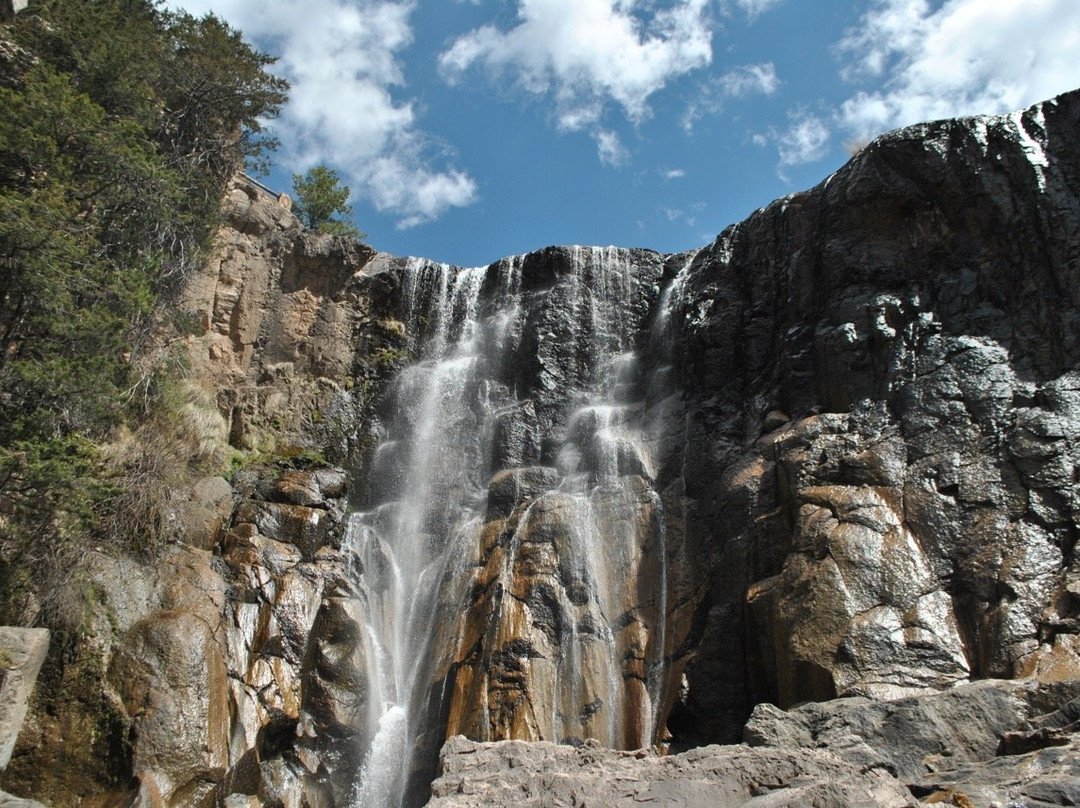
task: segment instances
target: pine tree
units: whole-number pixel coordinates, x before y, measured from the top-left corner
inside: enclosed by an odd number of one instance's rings
[[[304,174],[293,174],[293,188],[296,199],[294,210],[307,228],[334,235],[347,236],[362,239],[367,236],[358,230],[352,223],[339,217],[351,218],[353,213],[348,201],[351,189],[341,184],[339,174],[328,166],[320,165],[310,169]]]

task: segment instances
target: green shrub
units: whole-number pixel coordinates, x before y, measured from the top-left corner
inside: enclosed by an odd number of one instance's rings
[[[168,488],[196,470],[225,462],[214,454],[221,427],[175,385],[182,368],[171,353],[161,351],[162,327],[182,334],[194,324],[154,315],[200,258],[219,222],[218,208],[227,182],[246,162],[263,160],[275,143],[264,129],[286,98],[287,83],[267,72],[272,59],[251,48],[219,18],[166,11],[155,0],[37,0],[0,32],[36,57],[0,78],[0,343],[0,571],[4,572],[0,603],[5,619],[53,621],[48,609],[75,583],[89,542],[144,547],[158,541]]]

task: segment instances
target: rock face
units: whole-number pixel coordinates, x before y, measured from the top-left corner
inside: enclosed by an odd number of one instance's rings
[[[380,408],[386,420],[356,476],[361,480],[345,543],[358,557],[366,699],[360,801],[369,806],[395,806],[423,801],[435,756],[448,730],[490,740],[506,737],[579,742],[591,737],[618,748],[653,744],[664,729],[660,720],[676,691],[678,666],[663,662],[685,637],[690,623],[673,624],[669,604],[692,601],[692,594],[668,584],[667,524],[653,474],[678,454],[676,447],[655,445],[644,437],[650,389],[637,360],[668,264],[685,262],[638,249],[553,248],[479,268],[461,269],[412,260],[399,264],[404,363]],[[415,794],[404,783],[421,784]]]
[[[222,230],[216,250],[201,272],[189,279],[179,301],[178,310],[191,321],[190,360],[193,374],[203,388],[216,392],[218,410],[226,417],[229,442],[236,448],[270,451],[291,445],[306,445],[312,440],[312,414],[332,412],[356,377],[358,357],[370,350],[372,295],[379,296],[373,285],[359,275],[375,252],[360,242],[305,232],[285,204],[250,182],[240,179],[223,203],[231,226]]]
[[[388,488],[368,500],[367,570],[382,563],[400,573],[399,540],[374,524],[383,506],[421,514],[407,533],[455,550],[454,584],[420,611],[427,671],[418,690],[423,707],[393,695],[407,719],[481,740],[509,738],[579,742],[590,736],[624,749],[660,741],[667,729],[676,748],[736,739],[752,705],[863,696],[886,700],[948,688],[975,678],[1035,675],[1046,682],[1077,678],[1077,568],[1080,303],[1080,158],[1072,135],[1080,104],[1075,93],[1014,115],[927,124],[880,138],[819,187],[767,207],[695,254],[669,257],[552,249],[478,270],[442,271],[440,282],[403,281],[405,308],[414,313],[436,298],[449,301],[426,319],[450,325],[422,344],[415,367],[439,401],[421,407],[419,386],[393,408],[410,412],[375,450],[380,461],[423,443],[430,451],[420,466],[387,465]],[[432,442],[460,430],[483,441]],[[423,492],[435,505],[415,503],[404,492]],[[447,455],[460,467],[431,471]],[[456,367],[457,388],[441,380]],[[602,313],[619,310],[618,329]]]
[[[341,547],[350,476],[324,456],[345,462],[365,436],[354,424],[373,394],[359,388],[386,371],[369,358],[384,337],[372,312],[387,295],[378,274],[360,272],[375,253],[360,243],[306,233],[280,200],[241,178],[225,203],[231,226],[223,229],[215,256],[181,293],[176,315],[190,333],[186,344],[192,386],[209,394],[210,408],[192,415],[213,452],[226,440],[241,463],[228,477],[208,476],[175,493],[164,516],[169,544],[152,560],[90,551],[95,610],[88,615],[76,659],[54,664],[52,690],[33,706],[5,781],[15,793],[34,793],[54,805],[110,805],[175,806],[216,805],[232,794],[279,806],[298,798],[317,805],[346,804],[354,769],[358,677],[340,650],[355,632],[353,573]],[[52,714],[57,691],[84,692],[100,688],[84,710],[102,718],[88,726],[81,716]],[[335,786],[326,775],[329,767],[346,773]]]
[[[138,578],[129,570],[103,568],[102,578],[122,577],[127,592],[114,590],[115,615],[124,636],[113,655],[107,675],[131,721],[132,773],[139,782],[139,805],[212,805],[232,793],[256,795],[288,776],[295,791],[317,800],[329,788],[316,781],[321,759],[317,744],[307,742],[317,729],[325,742],[340,724],[318,700],[310,683],[326,673],[316,654],[327,638],[327,616],[349,589],[345,558],[335,546],[340,542],[342,472],[326,469],[309,472],[293,471],[246,491],[252,499],[241,499],[214,552],[181,545],[161,558],[155,576]],[[260,495],[304,497],[310,506],[265,501]],[[350,732],[352,717],[344,716],[344,732]],[[287,762],[280,755],[286,747],[291,752]],[[263,804],[281,804],[268,796]],[[242,478],[236,485],[245,494]]]
[[[817,188],[775,202],[692,254],[666,256],[640,249],[555,247],[471,270],[377,254],[357,243],[304,232],[280,200],[243,181],[226,200],[231,219],[214,258],[180,295],[193,383],[212,393],[215,411],[207,435],[262,463],[195,482],[169,513],[174,541],[153,565],[101,554],[95,574],[109,617],[97,616],[106,698],[116,713],[115,788],[57,787],[57,804],[219,805],[412,806],[427,800],[439,749],[446,743],[434,804],[620,805],[648,799],[738,805],[914,805],[916,798],[955,804],[1076,804],[1076,684],[1080,674],[1080,142],[1080,93],[1012,115],[924,124],[879,138]],[[31,710],[17,783],[34,782],[34,748],[46,760],[48,709]],[[620,749],[665,745],[681,756],[604,752],[589,739]],[[990,677],[1027,682],[965,684]]]
[[[753,703],[787,704],[853,694],[889,698],[981,677],[1036,675],[1048,680],[1077,678],[1078,615],[1078,361],[1080,357],[1080,159],[1074,134],[1080,99],[1073,93],[1014,115],[928,124],[885,135],[816,189],[777,202],[724,233],[698,257],[677,288],[676,354],[691,403],[687,486],[709,582],[701,644],[689,669],[688,699],[673,721],[690,744],[728,735]]]

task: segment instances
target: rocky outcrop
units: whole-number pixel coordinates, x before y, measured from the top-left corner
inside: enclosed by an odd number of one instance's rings
[[[160,515],[165,546],[149,557],[125,556],[88,548],[88,607],[77,646],[71,642],[51,664],[48,690],[33,707],[17,749],[18,761],[4,776],[12,791],[35,794],[55,805],[70,805],[85,797],[109,806],[133,782],[141,805],[180,806],[215,804],[233,792],[279,805],[288,791],[327,801],[326,761],[349,756],[342,738],[355,733],[355,676],[325,661],[336,652],[343,604],[352,603],[350,561],[340,550],[349,485],[348,474],[325,458],[346,461],[367,438],[355,421],[372,406],[373,382],[389,371],[371,357],[390,338],[378,324],[392,281],[364,268],[375,252],[359,242],[306,233],[280,198],[239,177],[224,206],[230,226],[222,229],[212,259],[189,279],[169,316],[184,337],[159,348],[168,362],[183,361],[194,401],[181,414],[202,455],[232,460],[227,476],[206,476],[169,491]],[[338,804],[352,784],[348,775],[338,789]]]
[[[253,182],[239,178],[223,203],[230,226],[221,230],[211,259],[188,279],[178,301],[179,316],[190,332],[187,354],[194,381],[203,389],[215,391],[217,408],[226,419],[228,439],[234,448],[272,453],[325,445],[328,432],[340,425],[326,420],[349,403],[345,393],[356,381],[358,366],[377,348],[378,336],[373,300],[383,294],[363,271],[376,253],[358,241],[304,231],[288,205]]]
[[[0,0],[0,22],[7,22],[14,18],[14,15],[26,9],[29,0]]]
[[[30,694],[47,652],[49,634],[47,630],[9,627],[0,627],[0,720],[0,771],[6,768],[9,763],[18,732],[26,715]]]
[[[702,637],[690,667],[687,700],[673,720],[690,743],[726,736],[755,702],[793,703],[859,694],[887,699],[983,677],[1036,675],[1051,681],[1079,676],[1077,567],[1080,326],[1080,157],[1075,138],[1080,98],[1074,93],[1013,115],[928,123],[881,137],[816,189],[779,200],[726,232],[699,256],[680,283],[675,321],[681,374],[692,401],[687,484],[695,513],[690,530],[697,533],[711,572]]]
[[[578,747],[511,741],[478,745],[459,736],[447,741],[442,754],[442,775],[434,782],[431,808],[475,808],[498,805],[518,805],[524,808],[568,808],[592,804],[624,808],[644,804],[669,805],[705,805],[727,808],[745,805],[791,808],[810,805],[826,808],[846,808],[853,805],[907,808],[916,804],[905,789],[882,771],[857,767],[826,751],[814,749],[781,749],[751,750],[744,747],[705,746],[683,754],[664,757],[651,752],[616,752],[593,743]]]
[[[348,594],[347,561],[339,549],[345,472],[325,468],[307,472],[294,470],[269,479],[248,472],[234,482],[241,497],[213,551],[180,544],[162,556],[153,570],[101,560],[100,579],[112,582],[109,605],[122,637],[112,656],[107,675],[129,719],[132,768],[141,805],[178,806],[216,804],[230,794],[265,795],[280,787],[280,778],[290,779],[299,792],[318,795],[327,790],[318,750],[304,744],[318,730],[323,741],[330,732],[305,683],[319,673],[317,650],[327,639],[325,613],[333,612],[335,599]],[[263,804],[277,804],[267,795]]]
[[[813,748],[829,751],[861,770],[886,771],[925,802],[984,807],[1007,804],[1021,804],[1031,806],[1080,804],[1080,681],[1043,684],[1027,680],[1002,682],[987,680],[935,694],[881,702],[860,697],[807,704],[785,713],[766,703],[756,707],[744,730],[744,739],[751,747],[790,750]]]
[[[1080,805],[1080,684],[988,680],[943,692],[888,701],[857,697],[807,704],[786,712],[766,703],[758,706],[745,727],[743,745],[701,747],[679,755],[661,756],[646,750],[619,753],[590,743],[580,747],[514,742],[476,743],[457,736],[446,743],[430,806],[479,806],[520,804],[524,806],[632,805],[803,806],[909,806],[939,804],[983,808],[1005,805]]]

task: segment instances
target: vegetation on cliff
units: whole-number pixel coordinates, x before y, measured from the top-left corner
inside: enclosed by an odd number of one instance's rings
[[[224,184],[243,164],[258,164],[275,144],[264,128],[286,99],[287,84],[267,71],[273,59],[253,49],[220,19],[164,11],[154,0],[40,0],[0,30],[6,46],[0,55],[0,260],[0,579],[0,621],[25,622],[46,603],[30,596],[46,582],[70,575],[80,543],[105,537],[103,518],[129,500],[137,476],[104,462],[101,445],[123,427],[137,429],[170,405],[170,373],[147,347],[161,344],[161,331],[182,332],[183,322],[162,323],[155,314],[194,264],[214,230]]]
[[[352,208],[348,203],[350,188],[341,184],[339,174],[328,166],[320,165],[312,168],[305,173],[293,175],[293,187],[296,198],[294,211],[307,228],[332,235],[348,236],[361,239],[366,237],[348,219],[352,217]]]

